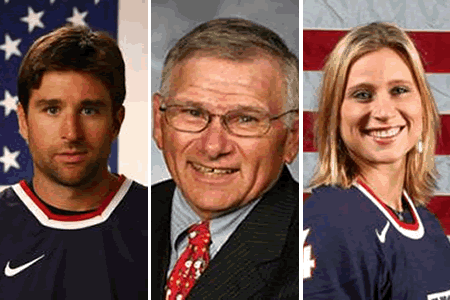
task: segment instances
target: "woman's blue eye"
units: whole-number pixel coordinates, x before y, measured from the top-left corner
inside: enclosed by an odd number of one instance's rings
[[[395,95],[398,95],[403,94],[409,92],[409,89],[408,89],[404,87],[396,87],[392,89],[392,93]]]
[[[373,96],[372,95],[370,92],[366,91],[358,91],[353,94],[353,97],[358,99],[365,100],[369,99]]]

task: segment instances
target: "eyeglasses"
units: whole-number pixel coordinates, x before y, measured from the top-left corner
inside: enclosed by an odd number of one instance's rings
[[[259,137],[264,135],[269,131],[272,121],[280,118],[290,113],[298,112],[298,109],[293,109],[276,116],[272,116],[267,112],[254,109],[244,109],[230,111],[223,115],[217,114],[213,114],[204,109],[197,107],[178,105],[171,105],[169,106],[162,106],[158,109],[165,114],[165,118],[168,124],[175,129],[182,132],[198,133],[204,130],[210,123],[213,117],[220,117],[222,126],[231,134],[242,137]]]

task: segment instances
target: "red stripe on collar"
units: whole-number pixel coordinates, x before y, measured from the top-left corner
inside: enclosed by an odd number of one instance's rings
[[[397,215],[392,212],[388,207],[374,192],[370,187],[361,180],[358,177],[357,182],[359,184],[377,200],[377,202],[381,204],[383,208],[387,211],[396,222],[398,225],[405,229],[412,230],[416,230],[419,228],[419,224],[417,216],[413,208],[409,206],[409,210],[412,216],[414,221],[412,224],[408,224],[403,222],[398,219]],[[410,206],[409,200],[405,202]]]
[[[25,192],[39,208],[48,218],[52,220],[65,221],[70,221],[70,222],[90,219],[94,217],[102,214],[105,209],[111,202],[114,197],[126,179],[124,175],[120,175],[118,179],[119,184],[116,190],[114,190],[107,195],[100,206],[94,211],[83,214],[67,216],[65,215],[60,215],[52,213],[45,205],[32,191],[27,184],[25,180],[21,180],[19,184]]]

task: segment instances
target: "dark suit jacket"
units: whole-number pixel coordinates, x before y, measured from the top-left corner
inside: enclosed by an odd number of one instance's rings
[[[299,299],[299,185],[292,178],[288,170],[284,168],[281,177],[271,190],[267,192],[218,252],[192,289],[187,299]],[[152,186],[152,294],[157,299],[164,299],[164,289],[170,256],[170,222],[172,199],[175,186],[174,182],[170,180]]]

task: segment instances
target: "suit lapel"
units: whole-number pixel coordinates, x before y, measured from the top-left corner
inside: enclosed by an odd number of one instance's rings
[[[287,234],[292,221],[293,214],[298,212],[298,185],[294,184],[289,171],[285,169],[279,181],[262,199],[231,236],[214,258],[207,269],[190,292],[189,299],[247,299],[254,293],[266,286],[265,278],[270,279],[279,264],[279,259],[285,243]]]
[[[166,281],[166,275],[169,263],[171,251],[170,244],[170,222],[173,194],[176,187],[172,180],[158,185],[152,188],[152,252],[152,289],[154,293],[160,295],[160,299],[164,299],[164,289]]]

